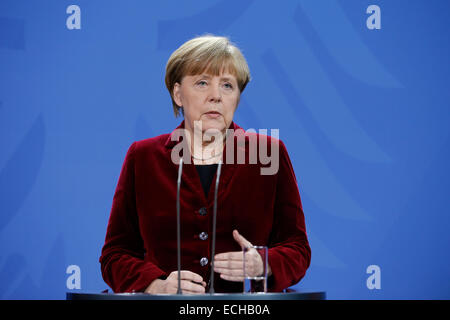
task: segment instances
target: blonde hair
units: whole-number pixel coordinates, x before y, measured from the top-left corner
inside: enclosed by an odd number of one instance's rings
[[[205,72],[212,75],[217,76],[226,71],[235,76],[241,94],[250,80],[250,72],[246,60],[241,52],[227,37],[223,37],[211,35],[204,35],[192,39],[186,42],[173,52],[168,61],[166,67],[165,84],[171,96],[175,117],[179,117],[181,107],[177,105],[173,98],[173,90],[176,82],[180,83],[184,76],[201,74]]]

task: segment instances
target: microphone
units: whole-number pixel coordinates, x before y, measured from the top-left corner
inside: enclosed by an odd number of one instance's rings
[[[211,265],[211,269],[210,282],[211,283],[209,293],[212,294],[215,292],[214,289],[214,258],[215,254],[216,236],[216,230],[217,208],[217,198],[219,181],[221,172],[222,160],[220,160],[218,164],[216,179],[215,188],[214,202],[213,213],[213,219],[212,240]]]
[[[183,158],[180,158],[179,169],[178,168],[177,189],[177,198],[176,202],[177,220],[177,268],[178,276],[177,274],[178,281],[178,285],[177,294],[182,294],[181,285],[181,244],[180,237],[181,239],[180,230],[180,192],[181,180],[182,172]]]

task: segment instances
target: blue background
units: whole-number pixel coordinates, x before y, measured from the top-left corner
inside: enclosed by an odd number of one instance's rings
[[[165,65],[172,51],[188,39],[207,32],[230,37],[242,50],[248,61],[253,78],[244,92],[234,120],[244,128],[280,128],[280,137],[286,144],[298,180],[312,252],[311,267],[296,289],[326,291],[330,299],[450,299],[449,233],[450,219],[449,63],[450,51],[448,17],[450,2],[445,0],[271,1],[119,1],[82,0],[27,1],[1,0],[0,8],[0,299],[65,299],[68,265],[78,265],[81,269],[81,292],[100,292],[108,287],[102,279],[98,262],[117,181],[126,152],[132,142],[172,131],[182,120],[173,116],[170,98],[164,84]],[[71,3],[81,7],[81,30],[68,30],[66,9]],[[371,3],[381,7],[381,30],[368,30],[366,9]],[[381,267],[381,289],[368,290],[366,268],[373,264]]]

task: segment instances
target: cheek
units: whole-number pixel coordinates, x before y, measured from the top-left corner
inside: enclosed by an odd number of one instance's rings
[[[231,98],[230,96],[230,98],[227,102],[226,107],[226,111],[227,117],[233,117],[233,115],[236,109],[239,102],[239,97],[235,97]]]
[[[192,95],[185,95],[184,97],[183,104],[184,102],[185,113],[187,113],[194,117],[200,114],[201,108],[200,109],[201,104],[201,100],[198,96]]]

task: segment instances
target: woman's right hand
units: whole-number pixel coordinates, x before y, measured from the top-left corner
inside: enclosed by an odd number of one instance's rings
[[[201,276],[195,273],[185,270],[180,271],[181,279],[181,289],[183,294],[200,294],[205,293],[206,284]],[[154,294],[176,294],[178,286],[178,271],[174,271],[164,280],[160,279],[156,279],[149,285],[145,291],[145,293]]]

